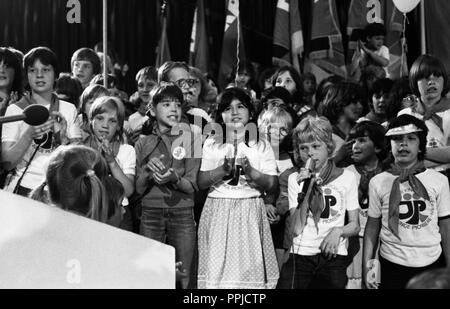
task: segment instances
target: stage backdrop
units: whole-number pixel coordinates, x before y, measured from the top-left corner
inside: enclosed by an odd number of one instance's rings
[[[81,5],[81,23],[69,24],[66,18],[70,8],[65,7],[70,0],[0,0],[0,46],[13,46],[25,52],[38,45],[48,46],[56,52],[61,61],[61,68],[66,71],[70,71],[70,56],[79,47],[92,47],[102,40],[102,0],[78,0]],[[109,40],[114,51],[114,56],[128,63],[130,68],[130,75],[134,76],[137,69],[147,65],[153,65],[155,60],[155,52],[160,32],[159,22],[160,0],[108,0],[109,8]],[[266,67],[272,64],[272,60],[274,24],[277,0],[240,0],[240,13],[247,58]],[[193,16],[197,0],[168,0],[168,36],[172,60],[188,61]],[[225,17],[225,0],[208,0],[204,2],[207,13],[206,20],[209,35],[211,66],[214,75],[218,71],[224,33]],[[299,5],[304,41],[304,52],[309,55],[312,23],[313,16],[312,11],[314,0],[300,0]],[[409,61],[417,56],[420,49],[419,34],[416,19],[418,10],[414,10],[408,17]],[[344,49],[348,40],[346,33],[347,16],[350,0],[338,0],[336,4]],[[447,5],[444,0],[426,2],[437,2]]]
[[[128,232],[52,207],[0,190],[0,289],[9,288],[48,288],[67,289],[90,288],[112,288],[171,289],[175,288],[175,252],[174,248],[141,236]]]

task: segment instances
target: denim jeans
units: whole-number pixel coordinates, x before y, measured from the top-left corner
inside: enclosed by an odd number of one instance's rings
[[[306,289],[310,288],[323,289],[345,289],[348,280],[346,272],[348,264],[348,257],[339,255],[335,258],[328,260],[324,255],[319,254],[311,256],[306,256],[294,254],[291,253],[287,262],[283,265],[277,287],[277,289]]]
[[[197,275],[195,266],[197,254],[197,246],[196,231],[193,208],[148,208],[143,206],[140,229],[140,234],[144,236],[160,242],[165,243],[174,247],[176,251],[176,261],[182,261],[182,267],[186,273],[186,277],[181,280],[181,288],[196,288]]]

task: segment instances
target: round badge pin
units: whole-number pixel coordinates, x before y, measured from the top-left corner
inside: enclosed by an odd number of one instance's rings
[[[174,147],[172,155],[175,159],[180,160],[181,160],[186,157],[186,151],[183,147],[179,146],[175,148]]]

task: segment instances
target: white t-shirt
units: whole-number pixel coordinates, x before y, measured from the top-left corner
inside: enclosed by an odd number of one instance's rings
[[[436,261],[441,253],[441,236],[439,232],[438,218],[450,215],[450,196],[448,180],[445,176],[435,171],[429,169],[416,175],[428,191],[430,202],[418,197],[412,190],[408,182],[404,182],[400,186],[402,200],[399,207],[400,216],[398,229],[400,240],[388,229],[389,198],[393,182],[397,176],[384,172],[373,177],[369,184],[369,205],[368,216],[374,218],[381,218],[381,227],[380,238],[381,242],[380,251],[381,256],[391,262],[409,267],[421,267],[429,265]]]
[[[33,189],[40,185],[45,178],[45,172],[47,168],[49,156],[55,149],[48,143],[43,143],[45,145],[40,147],[30,165],[24,178],[22,179],[21,186],[29,189]],[[59,110],[67,122],[66,136],[71,139],[74,138],[81,138],[81,131],[78,125],[75,123],[77,115],[76,109],[74,105],[65,101],[59,100]],[[2,142],[17,142],[29,126],[23,121],[17,121],[3,124],[2,138]],[[26,164],[37,146],[33,140],[31,147],[29,147],[22,160],[17,166],[17,174],[20,178],[25,168]],[[11,104],[6,111],[5,116],[8,116],[22,114],[23,110],[15,104]],[[50,104],[45,105],[45,107],[49,108]]]
[[[136,174],[136,155],[135,148],[128,144],[124,144],[120,145],[118,153],[116,157],[115,156],[116,161],[121,169],[125,175],[131,175],[135,176]],[[129,202],[127,197],[124,197],[122,204],[122,206],[126,206],[130,203]]]
[[[343,174],[331,182],[326,185],[322,186],[325,208],[318,223],[318,232],[311,212],[308,213],[307,222],[302,234],[293,239],[293,247],[290,253],[309,256],[319,254],[321,251],[319,247],[332,228],[345,226],[345,212],[359,209],[357,184],[355,175],[348,170],[344,170]],[[289,209],[297,207],[297,198],[300,191],[300,187],[296,180],[299,172],[295,172],[288,177],[288,187]],[[337,254],[347,256],[347,238],[341,238]]]
[[[363,201],[363,205],[360,204],[359,218],[360,226],[361,230],[360,228],[359,236],[362,237],[364,236],[364,232],[367,221],[368,211],[368,198],[367,198]],[[344,169],[346,169],[354,173],[358,187],[360,182],[361,176],[357,170],[356,169],[354,165],[351,165]]]
[[[389,49],[387,46],[383,45],[384,46],[381,46],[379,50],[373,51],[376,55],[380,56],[390,61],[390,54]],[[389,75],[388,66],[386,66],[382,68],[385,70],[386,74],[386,78],[389,78]],[[366,57],[365,52],[362,48],[361,50],[361,54]]]
[[[134,132],[142,129],[143,124],[149,119],[149,117],[145,115],[143,116],[138,112],[136,112],[129,116],[128,121],[126,127],[124,124],[124,129],[128,132]]]
[[[261,142],[257,144],[250,144],[251,148],[243,143],[237,145],[236,163],[237,165],[242,157],[247,157],[252,167],[262,173],[273,176],[277,176],[277,168],[273,151],[269,143]],[[241,173],[237,186],[229,185],[230,180],[222,180],[211,187],[208,196],[214,198],[252,198],[261,196],[261,192],[256,189],[250,187],[247,182],[244,175]],[[204,143],[202,161],[200,171],[209,171],[223,165],[225,156],[232,156],[234,153],[234,146],[230,144],[219,144],[209,137]]]
[[[122,144],[119,148],[116,158],[115,158],[119,166],[125,175],[131,175],[135,176],[136,174],[136,153],[134,148],[130,145],[126,144]]]
[[[426,120],[425,123],[428,129],[427,140],[427,147],[432,148],[442,147],[450,145],[450,109],[448,110],[436,113],[442,120],[443,131],[430,119]],[[423,120],[423,115],[413,111],[412,108],[405,108],[398,113],[398,116],[405,114],[411,115],[419,119]],[[441,171],[450,168],[450,164],[443,164],[432,168],[437,171]]]

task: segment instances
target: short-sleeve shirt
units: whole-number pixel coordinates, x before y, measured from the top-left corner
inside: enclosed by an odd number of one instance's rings
[[[294,238],[291,253],[309,256],[319,254],[321,251],[319,247],[332,228],[337,227],[343,227],[345,224],[345,217],[346,211],[359,210],[356,176],[351,172],[345,169],[343,174],[331,182],[322,186],[323,197],[325,208],[318,223],[318,231],[311,212],[309,211],[306,225],[301,235]],[[288,185],[289,209],[297,207],[297,197],[301,190],[299,185],[296,180],[298,173],[297,171],[289,176]],[[346,256],[348,243],[347,238],[341,237],[337,254]]]
[[[398,230],[400,239],[391,232],[388,226],[389,200],[392,185],[397,176],[384,172],[373,177],[369,184],[369,205],[368,216],[374,218],[381,218],[381,227],[380,238],[381,242],[380,253],[382,257],[394,263],[410,267],[423,267],[431,264],[438,259],[442,251],[440,243],[441,239],[438,223],[438,218],[450,216],[450,190],[447,178],[439,172],[428,169],[416,175],[427,190],[430,201],[425,200],[414,193],[408,182],[400,183],[401,201],[399,207],[399,226]]]
[[[439,127],[433,120],[429,119],[425,121],[425,123],[428,129],[427,140],[427,147],[433,148],[446,146],[450,146],[450,109],[435,114],[442,118],[442,131]],[[398,113],[398,115],[406,114],[411,115],[419,119],[423,120],[423,115],[412,110],[412,108],[405,108]],[[441,171],[450,168],[450,164],[442,164],[432,168],[437,171]]]
[[[33,189],[40,185],[45,177],[45,172],[47,168],[49,156],[54,150],[54,149],[50,142],[44,142],[37,152],[26,173],[20,185],[26,188]],[[81,131],[78,125],[75,123],[77,115],[76,109],[74,105],[63,100],[59,100],[59,110],[67,122],[66,136],[70,139],[81,138]],[[2,142],[17,142],[23,133],[28,129],[29,125],[22,121],[3,124],[2,138]],[[24,170],[26,165],[37,146],[37,145],[33,140],[31,147],[29,147],[22,160],[17,166],[17,174],[20,178]],[[9,116],[22,114],[23,110],[15,104],[11,104],[6,111],[5,116]],[[49,108],[51,104],[43,105],[44,107]]]
[[[387,46],[383,45],[384,46],[381,46],[379,50],[374,51],[375,54],[384,58],[390,61],[390,54],[389,49]],[[386,77],[389,78],[389,75],[388,66],[382,68],[386,71]],[[368,58],[366,55],[364,50],[361,50],[361,54],[367,59]],[[368,64],[372,64],[380,66],[381,65],[376,64],[371,62],[371,63]]]
[[[269,143],[265,142],[254,143],[250,142],[248,147],[244,142],[237,145],[237,151],[235,165],[238,165],[242,157],[247,157],[251,166],[260,172],[267,175],[277,176],[277,168],[274,153]],[[237,185],[231,185],[229,180],[222,180],[211,187],[208,196],[214,198],[253,198],[261,196],[261,192],[249,186],[242,170]],[[200,171],[210,171],[224,164],[225,156],[229,156],[234,154],[234,146],[231,144],[219,144],[214,139],[210,138],[204,142],[202,161]]]
[[[119,166],[125,175],[131,175],[135,176],[136,174],[136,153],[134,148],[130,145],[126,144],[122,144],[119,148],[116,158],[115,158]]]

